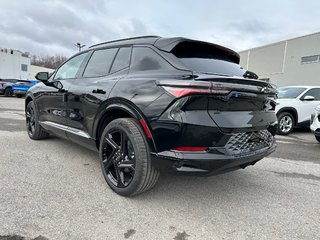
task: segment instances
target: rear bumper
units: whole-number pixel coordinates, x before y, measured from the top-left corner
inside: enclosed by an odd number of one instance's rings
[[[215,175],[224,173],[246,167],[250,165],[254,165],[258,161],[275,151],[276,147],[276,142],[273,137],[273,141],[270,147],[258,150],[257,151],[241,155],[232,155],[213,153],[203,152],[205,153],[189,153],[173,151],[168,151],[157,153],[152,153],[151,155],[152,163],[157,169],[172,173],[183,174],[187,174],[205,176]]]

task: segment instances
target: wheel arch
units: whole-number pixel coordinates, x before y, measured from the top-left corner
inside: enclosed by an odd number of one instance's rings
[[[277,118],[281,113],[286,112],[290,113],[293,116],[294,120],[294,125],[295,127],[298,123],[298,113],[296,109],[292,107],[283,107],[285,108],[281,108],[277,113]]]
[[[29,103],[29,102],[33,101],[33,98],[29,95],[27,95],[25,99],[25,109],[26,111],[27,106]]]
[[[132,103],[125,99],[117,98],[113,98],[105,103],[100,108],[95,118],[93,126],[93,135],[96,140],[96,146],[98,150],[99,148],[101,135],[106,125],[112,121],[119,118],[133,118],[137,120],[143,130],[148,142],[151,151],[155,151],[156,147],[150,129],[151,129],[146,118],[140,110]]]

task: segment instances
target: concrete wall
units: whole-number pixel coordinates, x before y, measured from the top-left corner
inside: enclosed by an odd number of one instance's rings
[[[320,33],[313,34],[293,39],[284,41],[269,45],[244,51],[239,53],[241,58],[240,62],[241,66],[258,74],[261,79],[270,79],[270,82],[278,86],[297,85],[320,85],[320,61],[307,63],[302,63],[300,58],[307,56],[320,55]]]

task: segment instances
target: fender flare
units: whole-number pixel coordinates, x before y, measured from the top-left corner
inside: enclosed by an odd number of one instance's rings
[[[133,118],[137,120],[142,128],[147,138],[149,145],[151,148],[151,150],[156,150],[156,145],[154,141],[154,139],[152,135],[151,128],[147,120],[147,119],[139,109],[137,106],[136,106],[131,102],[125,99],[121,98],[113,98],[108,100],[103,104],[100,107],[94,121],[92,132],[94,136],[97,136],[97,132],[99,129],[100,124],[103,118],[107,112],[114,110],[119,110],[125,112]]]

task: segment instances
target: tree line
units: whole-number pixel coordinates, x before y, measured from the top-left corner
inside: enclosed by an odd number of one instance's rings
[[[32,55],[31,58],[31,64],[36,66],[45,67],[53,69],[55,69],[61,65],[61,64],[67,60],[68,59],[64,56],[59,55],[53,56],[42,56]]]

